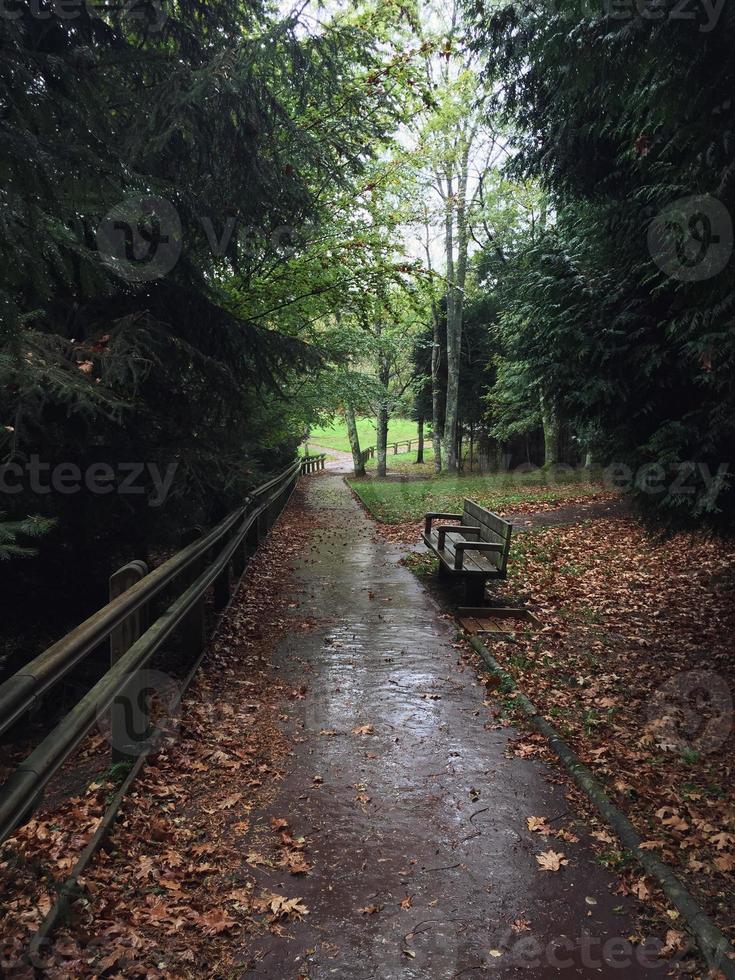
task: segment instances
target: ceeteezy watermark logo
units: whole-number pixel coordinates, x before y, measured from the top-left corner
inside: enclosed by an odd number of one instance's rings
[[[602,0],[603,11],[609,18],[624,20],[640,17],[643,21],[658,22],[688,22],[696,25],[700,33],[709,33],[716,27],[727,0]],[[588,7],[591,0],[586,0]]]
[[[46,21],[54,18],[64,22],[76,20],[91,11],[96,17],[107,13],[107,5],[88,3],[84,0],[0,0],[0,19],[15,21],[25,16],[29,16],[35,20]],[[121,19],[137,25],[149,32],[161,31],[169,18],[160,0],[126,0],[117,10]]]
[[[574,0],[542,0],[545,10],[570,20],[607,18],[613,21],[629,21],[635,19],[653,25],[659,23],[689,23],[701,34],[711,33],[719,22],[726,0]],[[507,0],[486,0],[489,7],[504,6]]]
[[[143,668],[128,675],[126,683],[109,708],[105,707],[97,711],[97,721],[99,729],[115,751],[121,755],[133,758],[154,746],[155,740],[163,735],[170,739],[176,739],[180,728],[182,712],[181,703],[182,687],[180,682],[168,674],[152,668]]]
[[[0,465],[0,494],[16,495],[26,491],[43,496],[51,494],[73,495],[83,490],[96,495],[108,495],[114,493],[121,495],[148,496],[148,506],[159,507],[164,503],[170,491],[178,465],[178,461],[171,462],[163,469],[155,462],[121,462],[113,465],[103,462],[92,463],[84,469],[72,462],[51,463],[42,461],[38,455],[32,455],[25,463],[11,462]]]
[[[168,201],[158,197],[149,196],[129,199],[116,206],[103,219],[97,231],[97,247],[103,262],[118,276],[132,282],[152,281],[164,277],[174,268],[182,252],[182,228],[178,210]]]
[[[723,203],[716,198],[705,195],[695,195],[672,202],[655,217],[648,230],[648,249],[655,263],[665,274],[676,280],[687,283],[704,281],[721,273],[729,263],[733,250],[733,223],[730,213]]]
[[[734,707],[731,691],[725,678],[713,671],[703,670],[681,672],[668,680],[653,694],[647,712],[647,728],[657,745],[666,751],[688,751],[704,754],[715,752],[723,746],[732,732]]]
[[[145,282],[162,278],[174,268],[181,255],[184,245],[181,218],[172,203],[162,198],[150,196],[126,200],[109,211],[99,225],[96,238],[99,255],[104,264],[118,276],[132,282]],[[244,256],[256,257],[267,251],[284,261],[292,257],[305,245],[305,238],[292,226],[280,225],[270,229],[244,224],[232,215],[221,221],[206,215],[198,217],[197,222],[204,234],[214,258],[222,258],[235,248]]]
[[[659,971],[662,976],[668,973],[674,963],[683,960],[693,946],[685,938],[677,949],[668,948],[665,943],[655,937],[646,937],[639,943],[633,943],[628,937],[612,936],[596,936],[585,932],[575,937],[562,935],[553,937],[545,942],[532,935],[518,937],[509,932],[497,939],[497,945],[484,965],[488,972],[498,970],[501,974],[511,968],[514,972],[529,971],[529,976],[544,976],[549,969],[558,972],[570,971],[582,976],[592,976],[603,970],[627,971],[635,967],[650,971]]]

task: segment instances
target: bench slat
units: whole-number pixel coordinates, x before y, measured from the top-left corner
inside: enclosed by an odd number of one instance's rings
[[[425,542],[453,572],[454,570],[454,560],[456,551],[455,544],[458,540],[463,542],[467,540],[463,535],[450,532],[446,532],[443,550],[438,548],[438,533],[434,529],[430,536],[423,535]],[[486,557],[481,555],[465,552],[463,567],[460,571],[489,576],[497,576],[498,572],[497,565]]]
[[[493,531],[502,538],[506,539],[512,531],[512,524],[499,517],[486,509],[478,505],[473,500],[465,499],[464,504],[464,513],[471,517],[473,523],[478,523],[487,527]]]
[[[498,566],[502,574],[505,574],[513,527],[511,523],[501,518],[469,499],[464,500],[464,519],[469,523],[480,524],[483,539],[491,543],[496,542],[503,544],[504,552]]]

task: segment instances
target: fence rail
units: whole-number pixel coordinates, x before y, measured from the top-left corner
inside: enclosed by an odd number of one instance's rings
[[[303,457],[301,463],[302,468],[301,470],[302,474],[308,474],[319,471],[324,470],[325,466],[326,454],[320,454],[316,455],[311,455]]]
[[[416,438],[386,444],[386,455],[389,455],[391,449],[393,455],[399,455],[399,447],[406,447],[404,451],[410,453],[413,445],[419,445],[419,440]],[[377,451],[377,446],[371,446],[361,452],[362,465],[365,466],[370,459],[375,458]]]
[[[227,605],[231,592],[231,570],[239,581],[248,561],[286,503],[304,468],[301,460],[250,493],[245,502],[209,532],[198,537],[149,574],[142,562],[132,562],[111,578],[111,592],[123,571],[143,576],[138,581],[0,685],[0,734],[40,702],[40,698],[56,686],[76,665],[110,639],[112,666],[16,769],[0,790],[0,843],[20,825],[27,820],[40,801],[44,788],[101,716],[121,694],[128,697],[132,682],[178,625],[186,621],[186,653],[194,661],[204,646],[204,600],[206,591],[214,585],[214,608],[220,610]],[[150,626],[146,625],[152,600],[169,587],[176,587],[176,596]],[[142,755],[146,744],[142,740],[136,750],[132,745],[132,754]]]

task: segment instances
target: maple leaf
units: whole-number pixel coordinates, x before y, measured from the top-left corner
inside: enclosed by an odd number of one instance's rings
[[[645,878],[641,878],[633,885],[631,891],[641,900],[647,900],[650,896],[650,892],[645,882]]]
[[[237,921],[229,916],[223,909],[215,909],[199,917],[199,924],[203,926],[205,933],[213,935],[223,932],[237,925]]]
[[[716,845],[718,850],[722,850],[735,843],[735,835],[724,831],[716,834],[709,838],[709,842]]]
[[[608,831],[602,830],[592,832],[592,837],[601,842],[610,844],[615,843],[615,839]]]
[[[287,820],[280,818],[271,818],[270,825],[274,831],[280,831],[289,828],[289,823]]]
[[[366,724],[368,725],[359,726],[352,729],[352,733],[358,735],[370,735],[374,734],[374,730],[372,725]]]
[[[666,936],[665,944],[660,951],[660,956],[667,956],[682,949],[685,939],[685,933],[672,929],[667,931]]]
[[[735,855],[729,854],[724,854],[715,857],[714,862],[715,867],[719,870],[726,873],[735,870]]]
[[[533,816],[529,816],[526,821],[529,831],[536,832],[546,836],[550,835],[552,833],[552,829],[548,825],[546,821],[547,817]]]
[[[223,809],[230,809],[236,805],[243,797],[243,794],[237,793],[229,797],[224,800],[221,805]]]
[[[377,914],[380,910],[379,906],[372,905],[361,908],[360,907],[357,911],[364,915],[372,915]]]
[[[550,850],[535,856],[541,871],[554,872],[558,872],[563,864],[567,866],[568,862],[563,853]]]
[[[570,831],[565,828],[561,828],[554,832],[554,836],[558,838],[566,841],[569,843],[579,843],[579,837]]]
[[[518,917],[513,921],[512,926],[512,930],[516,933],[522,933],[526,931],[530,931],[530,921],[523,917]]]
[[[311,870],[311,866],[302,852],[298,851],[290,851],[285,854],[279,863],[289,871],[292,875],[306,874]]]
[[[663,824],[675,831],[683,833],[689,829],[689,825],[678,813],[674,813],[669,816],[662,819]]]
[[[227,901],[233,901],[241,905],[250,906],[252,899],[252,893],[247,888],[233,889],[227,896]]]
[[[408,895],[400,902],[400,906],[402,910],[407,910],[411,908],[413,903],[413,896]]]
[[[306,906],[302,904],[301,898],[297,898],[287,899],[282,896],[276,896],[270,903],[270,910],[276,918],[292,916],[299,920],[303,916],[308,914],[308,910]]]

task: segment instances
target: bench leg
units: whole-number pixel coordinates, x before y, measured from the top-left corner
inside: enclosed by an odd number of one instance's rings
[[[438,572],[438,578],[443,581],[448,579],[450,577],[450,573],[448,569],[444,563],[439,559]]]
[[[485,591],[485,579],[476,576],[466,577],[465,584],[465,598],[467,607],[480,606],[484,605]]]

